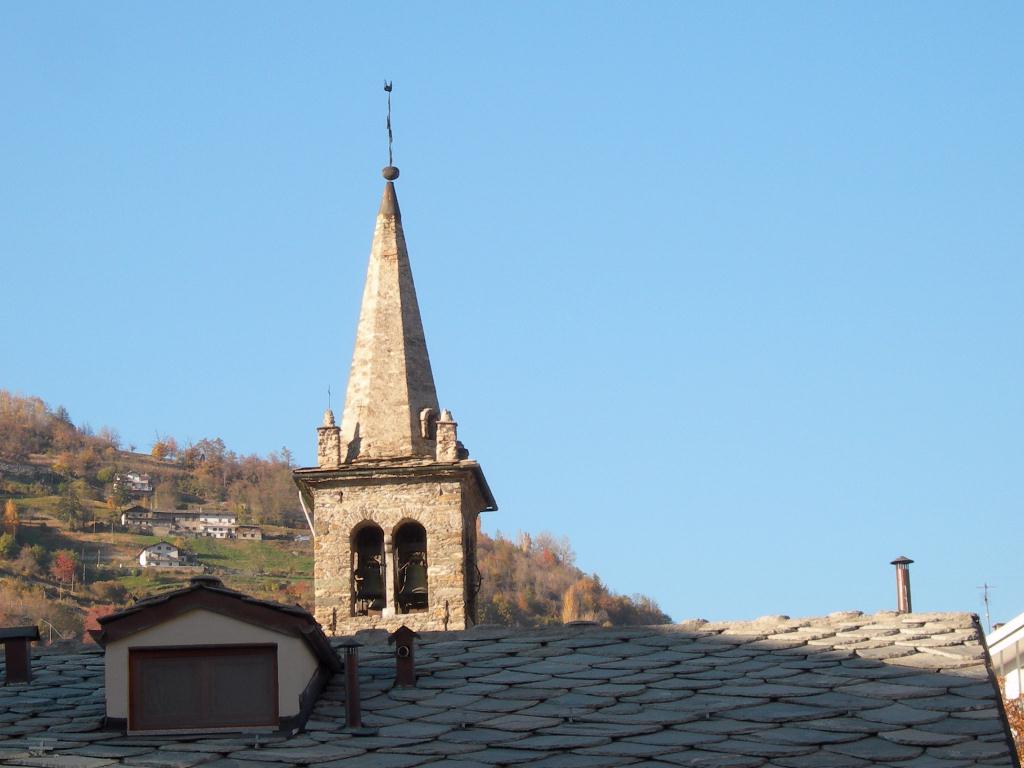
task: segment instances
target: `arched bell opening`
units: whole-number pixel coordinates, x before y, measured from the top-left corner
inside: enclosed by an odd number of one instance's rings
[[[425,611],[428,606],[427,559],[427,543],[425,527],[415,522],[407,522],[396,528],[394,535],[394,548],[396,560],[396,602],[399,612],[404,613]]]
[[[353,558],[352,570],[353,598],[353,616],[379,615],[384,607],[386,594],[385,581],[386,566],[383,529],[375,525],[369,524],[358,529],[354,532],[352,544]]]

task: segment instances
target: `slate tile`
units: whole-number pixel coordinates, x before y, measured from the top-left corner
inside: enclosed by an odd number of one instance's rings
[[[431,758],[418,755],[405,755],[393,753],[372,752],[354,757],[317,764],[311,768],[409,768],[431,762]]]
[[[727,736],[722,734],[705,733],[677,730],[673,728],[668,728],[653,733],[628,737],[622,741],[667,746],[677,749],[704,745],[726,740]]]
[[[696,749],[681,752],[664,754],[658,757],[659,761],[667,762],[679,765],[694,766],[700,768],[757,768],[765,763],[764,759],[756,756],[738,755],[712,752]]]
[[[762,683],[755,680],[746,685],[728,684],[720,686],[715,689],[715,693],[721,695],[736,695],[743,696],[754,695],[758,697],[777,698],[797,698],[815,695],[821,695],[821,691],[817,688],[802,686],[771,683]]]
[[[749,720],[757,722],[777,723],[813,720],[835,716],[844,712],[840,709],[785,702],[772,702],[758,705],[739,708],[730,711],[730,716],[735,719],[743,721]]]
[[[867,721],[904,726],[912,726],[935,722],[945,719],[948,715],[944,712],[936,712],[929,710],[912,708],[901,703],[896,703],[882,708],[864,710],[858,713],[859,718]]]
[[[884,700],[932,697],[945,693],[944,689],[928,686],[922,686],[909,681],[902,683],[875,681],[854,683],[837,688],[837,691],[859,696],[879,698]]]
[[[855,732],[854,733],[822,730],[800,726],[783,725],[783,726],[757,731],[761,738],[781,744],[821,746],[827,744],[840,743],[857,740],[863,737],[863,733]]]
[[[413,703],[409,703],[383,711],[386,716],[408,721],[415,720],[443,712],[442,708],[421,705]]]
[[[824,691],[811,696],[805,696],[794,699],[783,698],[783,700],[802,704],[820,706],[832,709],[847,710],[845,711],[878,708],[886,706],[892,702],[872,697],[862,696],[836,691]]]
[[[671,678],[675,674],[659,670],[657,671],[645,671],[621,676],[615,679],[616,684],[628,685],[637,684],[643,685],[646,688],[653,683]]]
[[[533,763],[541,758],[547,757],[552,754],[548,752],[525,749],[518,750],[495,746],[478,750],[472,753],[461,756],[462,758],[489,765],[512,765],[522,763]]]
[[[576,754],[603,756],[620,756],[640,758],[648,758],[669,753],[678,753],[679,746],[659,744],[649,744],[640,742],[620,740],[597,746],[577,748],[573,750]]]
[[[482,723],[483,727],[500,730],[522,732],[534,732],[542,728],[558,725],[562,722],[562,718],[532,716],[517,714],[500,716]]]
[[[290,768],[286,763],[274,762],[244,761],[224,757],[215,759],[203,764],[203,768]]]
[[[481,695],[473,695],[447,691],[437,694],[424,702],[428,706],[449,709],[462,707],[480,700]]]
[[[868,761],[851,756],[824,752],[817,752],[804,756],[774,759],[771,764],[785,768],[860,768],[871,765]]]
[[[991,742],[975,740],[955,745],[936,747],[929,747],[927,751],[928,756],[941,759],[960,759],[977,760],[1010,757],[1009,750],[1005,741]]]
[[[814,729],[840,733],[869,734],[876,734],[883,731],[899,730],[902,726],[895,724],[889,724],[864,720],[855,714],[848,716],[843,716],[807,721],[801,724]]]
[[[483,747],[479,744],[461,743],[437,740],[428,740],[403,746],[389,747],[381,751],[426,756],[456,756],[466,753],[478,751]]]
[[[484,746],[498,744],[502,744],[524,738],[527,734],[522,732],[508,731],[479,727],[454,729],[437,737],[442,741],[454,743],[470,743]]]
[[[628,670],[604,669],[599,669],[595,667],[585,667],[579,670],[555,676],[557,680],[569,681],[571,686],[571,681],[584,680],[600,681],[603,682],[611,681],[617,678],[627,676],[632,673]]]
[[[86,746],[75,749],[75,755],[91,757],[104,758],[116,760],[121,758],[139,755],[148,753],[152,751],[152,747],[134,747],[99,744],[93,744]]]
[[[971,698],[955,694],[945,694],[936,696],[911,699],[906,700],[906,704],[910,707],[950,713],[959,712],[968,712],[981,710],[992,709],[994,703],[992,698],[985,699]]]
[[[450,731],[453,726],[446,724],[425,722],[401,723],[379,727],[379,735],[387,737],[414,738],[426,738],[437,737]]]
[[[292,765],[307,765],[362,755],[366,750],[355,745],[354,739],[342,744],[333,743],[308,746],[292,747],[287,743],[259,749],[247,749],[231,753],[227,755],[233,759],[245,761],[259,761],[282,762]]]
[[[652,703],[647,707],[654,709],[695,714],[713,714],[723,712],[730,712],[744,708],[767,704],[769,699],[733,696],[719,696],[712,693],[700,692],[696,695],[667,702]]]
[[[878,735],[882,738],[900,744],[923,747],[955,745],[961,743],[967,738],[963,734],[947,733],[932,731],[926,731],[916,728],[909,728],[885,732]]]
[[[712,689],[718,687],[722,681],[714,680],[674,677],[653,683],[648,687],[657,689],[670,690],[691,690]]]
[[[663,727],[658,724],[592,722],[571,721],[562,723],[556,726],[544,729],[541,733],[565,735],[602,736],[614,738],[622,738],[645,735],[660,731]]]
[[[540,703],[539,699],[534,698],[529,700],[513,699],[499,699],[491,697],[482,697],[482,698],[465,706],[463,709],[467,711],[498,713],[506,713],[515,712]]]
[[[515,700],[527,702],[532,702],[548,700],[569,692],[566,688],[544,688],[534,685],[522,687],[511,686],[503,690],[489,694],[488,698],[499,700]]]
[[[485,695],[506,689],[509,686],[491,683],[469,682],[461,684],[457,687],[449,689],[453,692],[463,695]]]
[[[530,763],[531,768],[615,768],[639,762],[639,759],[622,756],[607,756],[581,755],[570,752],[566,753],[557,753]]]
[[[606,736],[593,736],[543,733],[539,733],[511,742],[507,743],[508,748],[517,749],[525,749],[543,751],[564,751],[607,744],[611,742],[611,738]]]
[[[557,658],[547,660],[530,662],[518,668],[522,672],[543,675],[559,675],[582,670],[588,666],[573,660],[564,660]]]
[[[443,710],[437,714],[423,718],[423,722],[442,724],[446,724],[457,727],[469,725],[474,725],[493,718],[496,713],[490,712],[475,711],[463,709],[457,710]]]
[[[693,695],[692,692],[686,691],[649,688],[639,695],[622,697],[621,701],[643,704],[658,703],[670,701],[675,701]]]
[[[648,724],[668,726],[691,721],[697,715],[693,713],[668,710],[649,707],[641,710],[634,714],[606,714],[606,710],[599,710],[595,712],[580,715],[578,719],[582,722],[603,722],[629,725],[634,724]]]
[[[859,740],[846,743],[830,745],[823,748],[827,751],[856,757],[874,762],[895,761],[907,760],[922,754],[923,750],[919,747],[897,744],[875,736],[868,736]]]
[[[100,768],[114,764],[116,760],[105,758],[71,755],[53,754],[55,755],[23,757],[16,758],[16,765],[31,768]]]
[[[746,722],[737,720],[724,716],[717,716],[709,718],[699,718],[686,723],[672,726],[677,730],[694,732],[733,735],[749,733],[774,728],[773,724],[761,722]]]
[[[163,750],[158,749],[145,754],[122,758],[121,762],[128,765],[138,766],[142,768],[188,768],[208,761],[211,756],[207,753]]]
[[[986,761],[965,760],[955,759],[941,759],[927,755],[926,753],[916,758],[898,763],[899,768],[966,768],[981,765],[985,765]],[[1007,762],[1000,761],[996,764],[1003,768],[1007,768]]]
[[[770,740],[773,730],[765,730],[744,736],[740,736],[708,744],[703,746],[703,750],[739,755],[767,758],[790,757],[808,754],[818,751],[817,746],[778,743]]]
[[[546,679],[546,676],[521,672],[513,670],[505,670],[498,672],[493,672],[493,670],[487,670],[485,674],[478,675],[474,676],[478,682],[508,685],[537,682]]]

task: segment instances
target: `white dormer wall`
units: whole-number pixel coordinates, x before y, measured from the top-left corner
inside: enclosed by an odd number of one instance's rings
[[[299,698],[318,671],[319,663],[309,646],[300,638],[201,609],[196,609],[125,638],[107,644],[105,656],[105,675],[108,717],[127,719],[129,690],[128,667],[128,648],[135,648],[271,644],[277,645],[278,687],[278,709],[280,718],[296,716],[300,710]]]

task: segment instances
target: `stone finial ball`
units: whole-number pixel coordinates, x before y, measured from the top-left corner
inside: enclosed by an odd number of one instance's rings
[[[397,167],[389,165],[383,169],[382,174],[385,179],[389,181],[395,181],[399,176],[399,170]]]

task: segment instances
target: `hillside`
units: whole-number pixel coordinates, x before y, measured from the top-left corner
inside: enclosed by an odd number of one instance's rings
[[[265,598],[312,607],[312,547],[291,479],[292,459],[287,449],[265,456],[238,456],[217,437],[182,446],[171,436],[156,441],[148,453],[122,449],[117,432],[107,426],[97,431],[74,424],[65,408],[52,409],[38,398],[19,397],[0,389],[0,600],[0,625],[38,623],[44,632],[77,638],[92,618],[150,593],[180,584],[191,574],[139,566],[138,552],[159,538],[131,533],[119,526],[120,512],[140,502],[154,509],[214,508],[232,511],[241,523],[260,524],[265,535],[262,541],[179,538],[171,542],[196,554],[203,568],[220,576],[228,586]],[[556,624],[564,620],[591,619],[610,624],[660,623],[670,620],[650,598],[616,596],[594,575],[587,575],[574,566],[574,555],[567,539],[519,533],[514,541],[481,533],[479,543],[483,580],[479,601],[481,622],[525,626]],[[125,473],[148,474],[153,488],[141,499],[128,492],[118,477]]]

